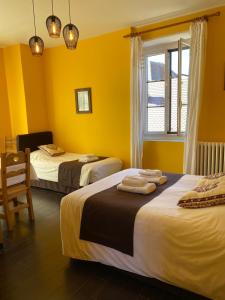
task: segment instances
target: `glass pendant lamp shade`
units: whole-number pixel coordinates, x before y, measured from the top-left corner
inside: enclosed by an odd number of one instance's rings
[[[36,28],[35,11],[34,4],[34,0],[32,0],[33,11],[33,15],[34,27],[35,35],[30,38],[29,40],[29,44],[32,54],[32,55],[37,56],[41,56],[43,54],[44,48],[44,43],[42,39],[38,36],[37,36],[36,32],[37,32]]]
[[[37,56],[41,56],[43,53],[44,47],[44,43],[42,39],[38,36],[34,35],[36,36],[31,37],[29,41],[29,45],[32,53],[32,55]]]
[[[61,22],[59,18],[56,16],[53,15],[49,16],[46,20],[46,26],[50,37],[54,38],[58,38],[60,37],[61,29]]]
[[[67,48],[71,50],[76,49],[77,44],[79,36],[79,31],[77,27],[73,24],[70,23],[70,24],[65,25],[64,29],[63,27],[63,35],[65,42]]]
[[[79,37],[79,31],[77,27],[73,24],[71,22],[71,15],[70,0],[68,0],[69,13],[69,17],[70,23],[64,26],[63,31],[63,35],[65,43],[67,48],[71,50],[76,49],[77,44]]]

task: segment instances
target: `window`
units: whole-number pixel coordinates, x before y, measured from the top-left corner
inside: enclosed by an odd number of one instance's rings
[[[188,102],[188,90],[189,68],[189,58],[190,52],[188,40],[180,40],[179,42],[162,45],[158,47],[150,47],[145,49],[145,77],[144,88],[146,101],[145,102],[145,137],[148,139],[163,139],[170,140],[174,139],[178,140],[184,136],[186,129],[187,112]]]

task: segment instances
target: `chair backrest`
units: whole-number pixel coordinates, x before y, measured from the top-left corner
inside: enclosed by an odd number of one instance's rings
[[[9,179],[17,176],[24,175],[24,183],[28,188],[30,185],[30,149],[26,148],[25,152],[21,151],[13,153],[2,153],[1,156],[1,185],[2,193],[6,192],[7,188],[7,179]],[[17,184],[16,180],[15,179],[15,184]]]
[[[5,137],[4,144],[4,151],[7,152],[16,152],[16,138],[9,137]]]

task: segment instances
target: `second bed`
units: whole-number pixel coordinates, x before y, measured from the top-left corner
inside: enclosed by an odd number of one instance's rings
[[[48,189],[67,194],[75,190],[80,187],[90,184],[121,170],[122,166],[122,162],[119,158],[111,157],[105,158],[100,160],[83,164],[79,164],[78,161],[84,154],[70,153],[67,152],[59,156],[55,156],[53,157],[46,154],[41,150],[38,147],[42,145],[53,144],[53,137],[52,132],[45,131],[47,132],[40,132],[21,135],[17,135],[17,150],[23,151],[26,148],[30,148],[31,152],[30,157],[31,163],[39,180],[32,180],[32,186]],[[68,162],[68,166],[63,170],[64,174],[60,175],[60,169],[62,164]],[[64,178],[63,182],[59,179]]]

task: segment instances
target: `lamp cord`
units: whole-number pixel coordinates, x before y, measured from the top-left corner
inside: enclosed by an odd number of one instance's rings
[[[70,0],[68,0],[69,12],[69,18],[71,24],[71,11],[70,4]]]
[[[33,13],[34,23],[35,35],[36,37],[36,26],[35,13],[34,4],[34,0],[32,0],[33,8]]]
[[[52,11],[52,15],[54,15],[54,13],[53,10],[54,12],[53,7],[53,0],[51,0]]]

